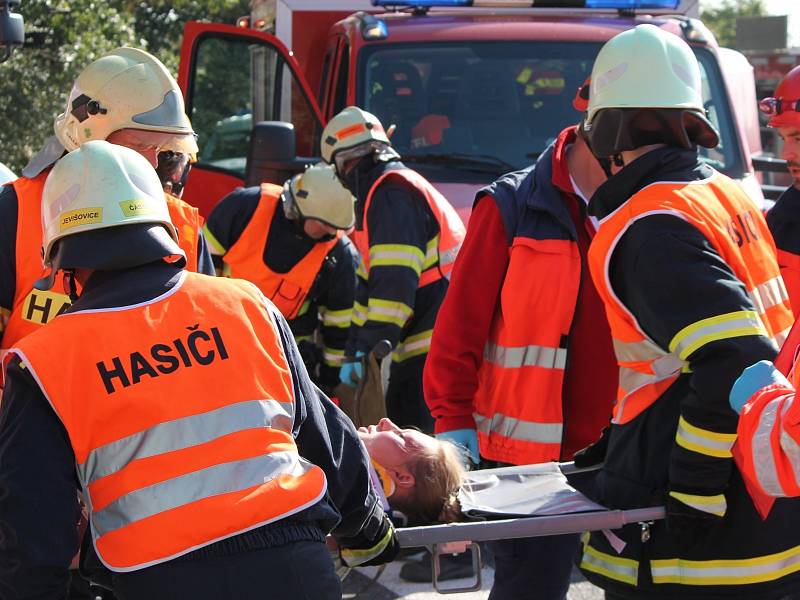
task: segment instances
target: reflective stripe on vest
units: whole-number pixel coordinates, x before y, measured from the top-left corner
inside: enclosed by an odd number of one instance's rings
[[[767,335],[777,342],[784,338],[793,320],[775,257],[775,248],[762,215],[736,184],[723,175],[716,173],[707,180],[687,183],[658,183],[645,187],[603,220],[589,252],[589,261],[593,279],[606,307],[620,370],[620,384],[613,422],[628,423],[659,398],[681,373],[688,370],[687,360],[695,351],[711,341],[745,335]],[[704,236],[750,292],[756,311],[742,311],[710,317],[688,326],[674,337],[667,352],[650,339],[612,289],[608,270],[612,254],[623,234],[638,220],[653,215],[671,215],[690,223]]]
[[[56,277],[53,288],[48,291],[35,290],[32,285],[45,273],[41,258],[42,237],[41,212],[41,199],[45,180],[49,172],[49,168],[32,179],[21,177],[12,183],[18,199],[16,234],[15,293],[12,310],[2,338],[0,358],[19,340],[48,322],[71,305],[69,298],[64,292],[61,277]],[[165,194],[171,218],[179,233],[179,244],[187,256],[187,270],[197,271],[197,247],[201,218],[197,209],[178,199]]]
[[[239,238],[223,256],[226,276],[245,279],[254,283],[266,297],[273,301],[285,318],[291,320],[298,316],[326,257],[344,233],[338,230],[336,239],[324,242],[316,243],[308,253],[286,273],[275,273],[264,262],[263,256],[274,214],[279,205],[282,187],[271,184],[262,184],[261,189],[261,196],[256,210]]]
[[[349,236],[356,246],[361,256],[366,274],[369,274],[370,260],[375,260],[376,256],[370,254],[369,233],[367,226],[367,215],[375,191],[382,182],[388,178],[396,178],[405,181],[423,196],[439,226],[439,235],[429,242],[426,254],[420,266],[427,266],[421,271],[418,287],[422,287],[443,278],[449,279],[458,252],[465,236],[465,227],[455,210],[443,195],[423,177],[411,169],[388,170],[376,179],[369,191],[364,205],[362,229],[353,231]],[[418,257],[404,256],[400,258],[407,259],[416,266]],[[386,259],[385,253],[381,251],[380,258]]]
[[[563,429],[563,423],[546,423],[528,422],[498,413],[490,417],[485,416],[475,412],[473,416],[475,420],[477,431],[485,435],[496,434],[519,441],[543,444],[561,444]]]
[[[246,281],[209,278],[183,272],[179,284],[158,298],[135,306],[67,313],[20,341],[14,350],[30,371],[67,430],[90,515],[93,543],[104,565],[115,571],[132,571],[169,560],[193,550],[291,515],[317,503],[326,491],[324,472],[299,456],[292,434],[295,411],[292,379],[280,337],[259,291]],[[78,334],[92,340],[91,346],[72,344]]]
[[[567,343],[579,289],[581,259],[577,245],[569,240],[549,239],[543,240],[518,234],[511,242],[509,263],[493,316],[478,373],[478,386],[473,402],[481,456],[488,459],[515,464],[529,464],[559,459],[563,435],[562,388],[568,356]],[[541,273],[543,277],[531,277],[531,273]]]

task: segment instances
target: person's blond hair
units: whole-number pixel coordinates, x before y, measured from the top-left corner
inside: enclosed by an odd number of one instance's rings
[[[415,480],[413,492],[403,500],[392,499],[393,507],[403,512],[409,519],[409,524],[428,524],[438,522],[450,522],[460,520],[460,511],[458,507],[457,495],[465,476],[465,472],[458,449],[450,442],[437,440],[434,450],[421,446],[417,448],[407,466]]]

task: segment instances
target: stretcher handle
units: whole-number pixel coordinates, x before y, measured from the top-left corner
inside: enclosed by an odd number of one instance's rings
[[[641,509],[619,510],[611,510],[548,516],[528,517],[477,522],[457,523],[396,529],[396,536],[400,547],[419,547],[458,541],[470,541],[474,542],[548,536],[621,528],[627,524],[665,519],[665,507],[650,507]]]

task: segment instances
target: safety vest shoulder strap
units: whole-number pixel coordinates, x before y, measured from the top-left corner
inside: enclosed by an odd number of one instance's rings
[[[197,272],[199,233],[203,224],[203,220],[197,208],[170,194],[164,193],[172,222],[178,232],[179,245],[186,255],[187,261],[187,270]]]
[[[293,319],[299,314],[327,255],[341,239],[343,234],[340,230],[334,240],[316,243],[306,255],[286,273],[276,273],[265,264],[263,257],[275,211],[278,210],[282,188],[272,184],[263,184],[258,206],[252,217],[239,238],[223,257],[232,277],[239,277],[255,283],[265,296],[272,300],[287,319]]]

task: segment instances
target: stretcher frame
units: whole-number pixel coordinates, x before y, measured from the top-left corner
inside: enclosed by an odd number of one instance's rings
[[[666,518],[664,506],[653,507],[624,510],[605,510],[557,515],[537,516],[470,522],[454,523],[396,529],[396,538],[401,548],[426,547],[431,553],[432,582],[437,593],[448,594],[480,590],[482,585],[480,549],[477,542],[549,536],[618,529],[628,524],[641,523],[644,529],[655,521]],[[452,542],[467,542],[466,551],[471,551],[475,577],[475,581],[462,586],[441,587],[438,578],[440,571],[440,556],[449,552],[441,550],[443,545]],[[563,463],[559,465],[564,475],[598,469],[600,465],[591,469],[576,469],[573,463]]]

